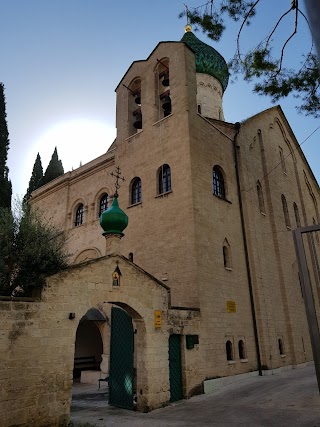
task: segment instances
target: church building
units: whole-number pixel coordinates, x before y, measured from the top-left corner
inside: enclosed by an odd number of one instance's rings
[[[99,157],[37,189],[32,195],[31,205],[67,235],[66,251],[70,254],[70,269],[49,278],[35,310],[46,326],[46,363],[51,365],[49,371],[43,370],[43,380],[50,373],[62,381],[65,393],[51,412],[51,422],[68,413],[71,394],[70,374],[81,376],[81,382],[96,382],[109,376],[110,404],[147,411],[196,394],[212,391],[218,383],[230,381],[239,375],[265,374],[304,365],[313,359],[292,234],[292,229],[320,222],[319,210],[320,198],[319,187],[280,105],[263,111],[241,122],[229,123],[224,120],[223,96],[228,84],[229,73],[225,60],[215,49],[199,40],[188,25],[181,41],[160,42],[146,59],[133,62],[116,88],[116,139],[108,150]],[[320,286],[317,259],[320,253],[320,240],[317,236],[313,243],[309,240],[306,247],[316,309],[320,317]],[[98,369],[81,369],[92,356],[98,364]],[[124,383],[125,395],[118,395],[117,382]],[[56,356],[47,349],[51,344],[58,350]],[[122,360],[123,355],[129,355],[129,361]]]

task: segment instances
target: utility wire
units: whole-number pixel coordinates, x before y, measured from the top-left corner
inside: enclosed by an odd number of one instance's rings
[[[284,157],[283,161],[286,161],[287,158],[292,155],[294,151],[295,151],[299,148],[320,128],[320,124],[314,131],[299,144],[298,145],[297,147],[293,149],[293,151],[289,153],[286,157]],[[263,176],[260,180],[260,182],[262,181],[282,163],[281,159],[280,162],[273,168]],[[255,185],[246,190],[244,190],[242,191],[248,192],[255,188]]]

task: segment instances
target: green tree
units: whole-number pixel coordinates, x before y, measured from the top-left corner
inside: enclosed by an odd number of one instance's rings
[[[279,20],[271,25],[272,29],[267,35],[262,35],[257,45],[253,48],[245,52],[241,52],[241,37],[244,27],[249,25],[257,13],[261,0],[250,1],[246,0],[210,0],[199,6],[188,9],[180,13],[180,17],[187,16],[189,22],[194,25],[195,30],[200,29],[212,40],[219,41],[226,28],[225,17],[241,23],[237,36],[236,52],[229,64],[230,71],[235,74],[242,73],[246,81],[257,79],[254,85],[254,91],[261,95],[269,95],[274,102],[291,94],[302,102],[297,106],[298,111],[316,117],[320,117],[320,85],[319,62],[313,50],[313,45],[305,53],[298,68],[288,68],[284,66],[284,59],[287,47],[297,34],[302,20],[310,28],[308,20],[304,13],[299,9],[299,0],[286,0],[287,9],[283,14],[279,13]],[[275,54],[276,38],[276,33],[281,27],[282,21],[292,15],[292,32],[288,34],[279,55]],[[256,39],[255,33],[252,39]],[[283,5],[282,1],[278,3]]]
[[[0,295],[10,295],[18,289],[26,296],[31,295],[33,288],[40,288],[44,286],[46,277],[59,271],[67,266],[68,256],[64,253],[65,235],[57,230],[48,223],[43,220],[39,212],[36,212],[31,209],[26,209],[22,203],[18,203],[13,209],[12,213],[10,209],[0,208]]]
[[[6,107],[4,91],[4,85],[0,82],[0,207],[7,208],[5,207],[11,208],[11,203],[12,187],[11,182],[8,177],[9,170],[7,166],[7,158],[9,147],[9,135],[7,126],[6,115]]]
[[[31,177],[29,181],[29,185],[25,196],[24,198],[24,202],[28,201],[30,198],[33,191],[34,191],[41,186],[41,184],[43,177],[43,169],[40,154],[38,153],[34,164],[32,173]]]
[[[48,166],[45,172],[41,185],[43,185],[64,174],[64,169],[61,160],[59,160],[57,151],[57,147],[55,147],[54,151]]]

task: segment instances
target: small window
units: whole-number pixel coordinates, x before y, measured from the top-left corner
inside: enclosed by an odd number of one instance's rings
[[[281,197],[283,209],[283,212],[286,226],[289,228],[291,228],[290,220],[288,210],[286,199],[284,195],[281,196]]]
[[[230,252],[228,247],[227,246],[223,246],[223,253],[224,267],[227,268],[231,268]]]
[[[298,208],[296,204],[296,203],[293,204],[294,210],[295,215],[296,223],[297,228],[301,227],[300,217]]]
[[[199,115],[200,113],[201,115],[201,107],[200,103],[197,107]]]
[[[224,198],[225,198],[225,188],[224,179],[221,171],[216,165],[213,169],[213,194],[219,197]]]
[[[226,351],[227,359],[228,361],[232,361],[233,359],[233,349],[232,344],[230,340],[229,339],[226,343]]]
[[[142,201],[141,186],[141,180],[140,178],[136,178],[132,181],[131,192],[131,204],[134,204],[139,203]]]
[[[98,216],[100,217],[102,213],[106,210],[107,210],[108,206],[108,194],[103,194],[100,199],[99,204],[99,209]]]
[[[171,171],[169,165],[165,164],[163,165],[162,165],[159,171],[159,176],[158,178],[159,186],[158,188],[159,194],[165,193],[171,191]]]
[[[259,207],[261,213],[265,213],[265,209],[264,200],[262,189],[260,182],[258,180],[257,185],[257,191]]]
[[[238,345],[239,357],[240,359],[244,359],[246,358],[245,355],[245,349],[243,340],[239,340]]]
[[[84,208],[83,204],[80,204],[77,208],[75,215],[75,226],[79,226],[79,225],[83,224],[84,218]]]
[[[283,153],[283,150],[280,146],[279,149],[279,155],[282,168],[282,169],[284,173],[288,172],[286,170],[286,165]]]
[[[279,338],[278,340],[278,344],[279,350],[280,355],[284,355],[284,352],[282,339]]]
[[[133,254],[134,253],[130,252],[128,258],[130,262],[133,262]]]

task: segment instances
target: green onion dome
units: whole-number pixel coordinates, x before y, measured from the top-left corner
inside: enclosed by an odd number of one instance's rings
[[[186,30],[184,35],[181,40],[195,52],[196,70],[197,73],[202,73],[210,75],[216,78],[221,84],[224,92],[227,87],[229,78],[229,74],[227,64],[223,57],[212,47],[206,44],[197,38],[191,31],[191,27],[187,25]]]
[[[128,217],[119,207],[118,200],[118,195],[115,193],[111,207],[102,213],[100,217],[100,224],[104,231],[103,235],[110,235],[115,234],[123,236],[123,230],[127,227],[128,223]]]

